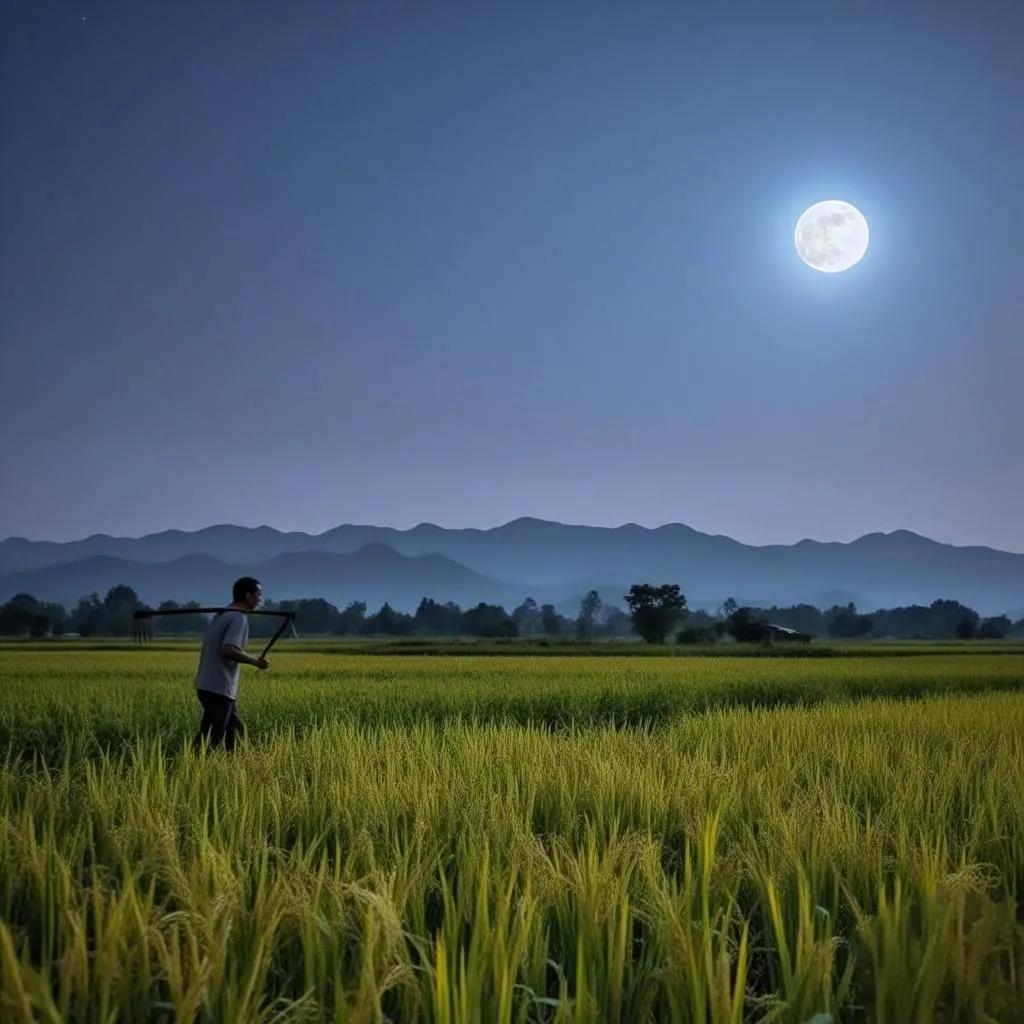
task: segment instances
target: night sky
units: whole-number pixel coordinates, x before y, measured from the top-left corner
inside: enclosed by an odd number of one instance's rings
[[[905,527],[942,540],[1024,550],[1024,3],[687,3],[59,3],[29,0],[0,7],[0,534],[59,539],[233,523],[319,531],[344,522],[488,527],[524,515],[602,525],[678,522],[755,543],[850,538]],[[803,208],[828,197],[855,203],[871,225],[868,255],[846,274],[817,274],[796,256],[792,229]]]

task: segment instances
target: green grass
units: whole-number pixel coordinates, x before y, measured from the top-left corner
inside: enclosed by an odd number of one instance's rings
[[[199,708],[189,688],[196,652],[5,648],[0,655],[0,1014],[4,1021],[283,1020],[480,1022],[521,1021],[810,1021],[1018,1021],[1024,1016],[1024,660],[1016,653],[833,656],[819,659],[344,654],[283,648],[268,676],[245,675],[241,703],[253,742],[236,756],[194,757],[187,748]]]

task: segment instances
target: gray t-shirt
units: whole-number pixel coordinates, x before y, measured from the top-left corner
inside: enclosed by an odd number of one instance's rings
[[[207,624],[204,630],[203,645],[195,681],[196,689],[218,693],[237,700],[238,682],[241,667],[239,663],[226,661],[221,654],[221,647],[225,644],[231,644],[244,650],[249,634],[248,619],[242,611],[230,610],[216,614]]]

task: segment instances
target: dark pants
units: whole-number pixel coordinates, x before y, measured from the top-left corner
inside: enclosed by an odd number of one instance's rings
[[[205,744],[215,748],[223,742],[227,750],[235,749],[236,741],[244,738],[244,725],[238,713],[236,701],[222,694],[199,689],[195,692],[203,708],[203,714],[198,733],[193,744],[194,749],[198,750]]]

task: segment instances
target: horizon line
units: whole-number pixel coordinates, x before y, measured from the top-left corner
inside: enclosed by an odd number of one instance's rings
[[[845,541],[832,539],[825,540],[809,537],[790,542],[775,541],[763,543],[751,543],[723,533],[713,533],[698,529],[678,520],[651,526],[645,526],[634,521],[613,525],[567,522],[535,516],[524,515],[487,527],[465,526],[445,526],[429,521],[422,521],[410,527],[399,527],[369,523],[344,522],[315,533],[304,530],[286,530],[263,523],[252,526],[226,522],[215,523],[193,529],[169,527],[136,535],[113,534],[97,532],[64,540],[54,540],[50,538],[34,538],[13,534],[0,540],[0,544],[19,541],[31,544],[48,544],[67,545],[98,539],[121,541],[137,541],[169,533],[192,535],[211,530],[227,528],[251,531],[268,530],[284,536],[299,534],[315,539],[344,528],[387,530],[396,533],[408,533],[424,528],[455,532],[489,533],[523,522],[539,523],[548,526],[602,530],[611,532],[631,527],[646,532],[654,532],[673,527],[680,527],[709,538],[721,538],[752,548],[784,547],[791,548],[805,543],[849,545],[873,537],[903,534],[945,546],[964,549],[984,549],[1006,554],[1020,554],[1024,553],[983,543],[963,544],[940,540],[904,527],[888,530],[871,530]]]

